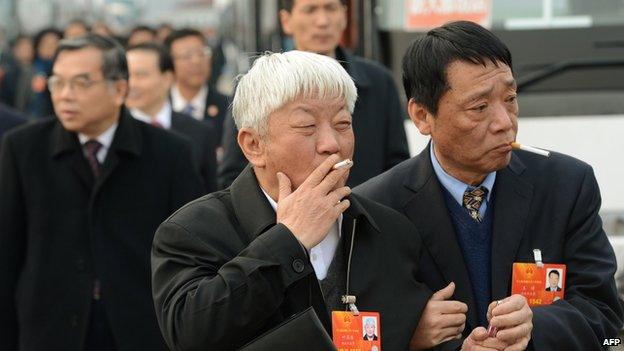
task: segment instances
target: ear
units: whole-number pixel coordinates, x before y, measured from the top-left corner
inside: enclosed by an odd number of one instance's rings
[[[114,87],[113,85],[115,97],[115,103],[117,106],[121,106],[124,102],[127,96],[128,92],[128,80],[123,79],[119,79],[114,82]]]
[[[408,102],[408,113],[410,118],[414,123],[419,130],[421,134],[426,135],[431,135],[432,125],[433,120],[434,116],[431,114],[429,112],[425,106],[421,104],[416,102],[412,97]]]
[[[285,34],[290,35],[288,36],[292,35],[292,31],[290,19],[291,19],[291,14],[288,10],[283,9],[279,11],[279,16],[281,25],[283,30]]]
[[[261,168],[266,165],[265,150],[266,145],[263,139],[256,130],[249,128],[242,128],[238,133],[237,141],[243,153],[248,160],[254,167]]]

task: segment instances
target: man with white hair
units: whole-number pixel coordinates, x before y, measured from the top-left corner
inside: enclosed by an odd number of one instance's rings
[[[420,314],[431,293],[414,279],[421,245],[409,221],[393,210],[352,194],[346,183],[350,166],[336,169],[333,165],[353,157],[354,140],[351,117],[357,95],[353,81],[345,70],[333,58],[306,52],[292,51],[284,54],[266,54],[257,59],[251,70],[240,79],[233,102],[233,115],[239,129],[238,142],[250,164],[229,188],[197,199],[179,210],[160,226],[155,237],[152,253],[152,284],[156,310],[162,332],[171,350],[222,350],[237,349],[298,312],[312,306],[326,330],[331,334],[330,311],[345,310],[341,295],[354,295],[359,310],[379,312],[384,335],[381,341],[384,350],[407,350]]]

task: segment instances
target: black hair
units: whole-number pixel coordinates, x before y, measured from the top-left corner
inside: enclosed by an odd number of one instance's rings
[[[34,52],[35,57],[38,57],[38,53],[39,47],[43,39],[46,35],[51,34],[56,35],[61,40],[63,36],[61,32],[55,28],[51,27],[49,27],[41,30],[36,34],[33,40],[33,44]]]
[[[496,65],[502,63],[512,68],[511,53],[505,44],[491,32],[478,24],[467,21],[455,21],[431,30],[411,43],[403,57],[402,68],[403,72],[402,77],[404,89],[408,100],[412,99],[416,102],[425,106],[434,116],[437,112],[439,100],[443,93],[449,89],[446,73],[448,66],[455,61],[459,60],[484,65],[489,61]]]
[[[295,0],[280,0],[279,2],[280,8],[289,12],[291,12],[295,2]],[[341,4],[345,6],[347,5],[346,0],[340,0]]]
[[[130,33],[129,33],[128,37],[130,37],[134,34],[138,32],[145,31],[149,32],[153,35],[155,36],[156,34],[156,30],[151,27],[144,25],[138,25],[131,29]]]
[[[127,49],[127,52],[130,52],[134,50],[140,50],[149,51],[157,54],[158,58],[158,65],[161,72],[173,71],[173,66],[172,61],[169,54],[162,44],[152,42],[143,43],[132,46]]]
[[[196,37],[200,38],[205,43],[205,36],[199,31],[195,29],[189,28],[181,28],[183,29],[174,30],[165,40],[165,47],[170,54],[172,43],[180,39],[192,36],[192,37]]]
[[[548,274],[549,277],[551,273],[552,275],[553,273],[556,274],[559,278],[560,276],[560,274],[558,270],[555,269],[551,270]]]
[[[90,47],[94,47],[102,52],[102,73],[105,79],[112,80],[117,80],[119,79],[128,80],[128,68],[124,48],[114,39],[96,34],[89,34],[83,37],[62,40],[59,45],[54,57],[54,62],[62,51],[74,51]]]

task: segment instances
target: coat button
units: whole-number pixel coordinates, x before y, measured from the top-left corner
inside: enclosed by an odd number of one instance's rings
[[[293,270],[297,273],[300,273],[304,271],[305,267],[304,262],[300,259],[296,258],[298,259],[293,260],[292,265]]]

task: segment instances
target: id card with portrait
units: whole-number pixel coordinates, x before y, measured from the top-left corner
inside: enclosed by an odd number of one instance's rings
[[[564,298],[566,274],[566,265],[560,264],[545,264],[541,267],[534,263],[513,263],[512,286],[512,294],[520,294],[526,297],[529,306],[549,305],[555,301]]]
[[[333,341],[338,351],[381,351],[381,339],[380,316],[379,312],[360,312],[359,315],[355,315],[351,312],[347,311],[332,311],[332,327]]]

